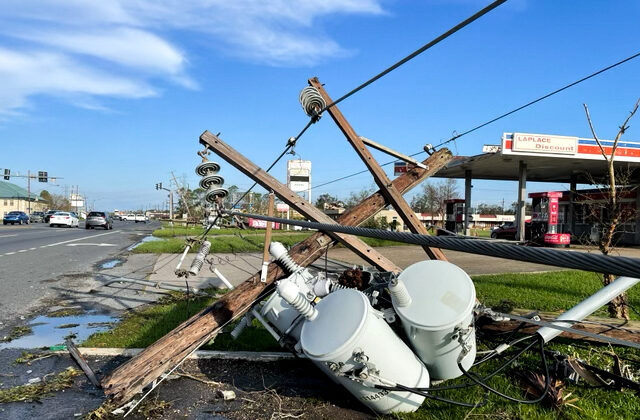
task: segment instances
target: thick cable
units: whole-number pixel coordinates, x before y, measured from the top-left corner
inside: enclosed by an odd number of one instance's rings
[[[279,223],[295,225],[327,232],[335,232],[394,241],[482,255],[561,267],[631,277],[635,278],[640,277],[640,259],[620,256],[609,256],[587,253],[564,251],[546,248],[528,247],[486,240],[470,240],[453,237],[441,237],[401,232],[396,232],[334,224],[311,222],[259,215],[235,212],[228,212],[227,214],[254,218]]]
[[[477,408],[485,406],[488,402],[488,393],[485,393],[482,401],[477,403],[470,403],[461,401],[453,400],[428,393],[420,390],[416,388],[413,388],[398,384],[395,385],[394,390],[402,391],[406,391],[434,400],[454,405],[461,406],[469,408]],[[385,389],[390,388],[388,387],[381,386],[375,388]]]
[[[589,75],[571,83],[553,91],[512,110],[490,120],[462,133],[454,135],[449,139],[435,146],[436,148],[453,141],[463,136],[471,133],[503,118],[539,102],[578,84],[590,79],[600,74],[616,67],[624,63],[640,56],[640,52],[635,54],[597,71]]]
[[[539,397],[531,400],[518,399],[505,394],[486,384],[484,380],[475,377],[476,376],[464,369],[460,361],[458,361],[458,367],[466,377],[470,379],[478,385],[479,385],[486,390],[510,401],[525,404],[534,404],[543,400],[546,396],[550,387],[550,376],[548,363],[545,354],[544,345],[545,343],[543,337],[539,336],[537,341],[540,347],[540,353],[545,372],[545,385],[543,391]]]
[[[447,140],[436,145],[434,148],[440,147],[450,142],[454,141],[463,136],[471,133],[503,118],[517,112],[554,95],[616,67],[640,56],[640,52],[639,52],[593,73],[589,75],[542,96],[538,98],[490,120],[462,133],[453,136]],[[316,185],[312,189],[318,188],[324,186],[350,178],[362,174],[370,172],[367,169],[347,175]],[[381,166],[387,166],[397,161],[398,160],[393,160],[380,165]],[[420,151],[408,156],[414,157],[426,152],[424,151]]]
[[[456,25],[447,31],[423,46],[386,69],[371,78],[331,103],[325,106],[320,113],[336,105],[345,99],[351,96],[384,76],[422,53],[450,36],[504,3],[508,0],[497,0],[470,17]]]

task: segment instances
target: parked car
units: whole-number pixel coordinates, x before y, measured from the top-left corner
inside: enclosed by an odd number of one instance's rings
[[[98,227],[102,227],[106,229],[113,229],[112,222],[111,218],[107,212],[101,212],[93,211],[88,213],[86,221],[85,228],[88,229]]]
[[[58,226],[77,227],[79,226],[79,219],[77,215],[73,212],[65,212],[59,211],[50,216],[50,220],[49,223],[50,227]]]
[[[491,238],[498,239],[503,239],[516,240],[516,235],[517,227],[515,222],[505,222],[505,223],[493,229],[491,234]],[[531,222],[527,221],[525,224],[525,239],[531,239]]]
[[[20,225],[29,223],[29,217],[26,213],[19,211],[12,211],[4,216],[3,221],[3,225],[7,225],[9,222],[12,225],[16,224],[16,223]]]
[[[49,224],[51,215],[52,215],[62,210],[49,210],[45,213],[44,218],[44,222]]]
[[[37,212],[33,212],[29,215],[30,221],[30,222],[35,223],[40,223],[44,221],[44,216],[45,216],[44,212],[39,212],[35,211]]]
[[[127,221],[134,221],[135,219],[135,214],[127,214],[122,217],[122,220]]]

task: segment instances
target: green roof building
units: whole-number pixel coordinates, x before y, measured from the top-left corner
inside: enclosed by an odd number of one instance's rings
[[[14,184],[4,181],[0,181],[0,215],[3,215],[11,211],[22,211],[26,213],[37,211],[43,211],[46,207],[46,201],[36,194],[32,193],[29,195],[26,189]]]

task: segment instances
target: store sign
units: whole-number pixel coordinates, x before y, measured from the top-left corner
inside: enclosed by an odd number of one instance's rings
[[[408,168],[408,166],[406,162],[398,161],[400,162],[394,162],[394,176],[402,175],[403,174],[407,172]]]
[[[291,160],[287,162],[287,184],[290,189],[295,192],[301,192],[310,190],[311,180],[311,161],[303,160]]]
[[[483,145],[482,152],[485,153],[497,153],[501,150],[501,146],[499,145]]]
[[[276,210],[281,213],[289,211],[289,205],[285,203],[277,203],[276,206]]]
[[[573,155],[577,153],[578,137],[572,137],[549,135],[540,134],[514,133],[513,136],[512,150],[519,152],[531,152],[545,154],[568,154]]]
[[[267,228],[267,224],[268,222],[264,220],[260,220],[252,218],[248,218],[248,223],[250,227],[255,228],[261,229],[265,229]],[[280,224],[277,222],[272,222],[272,226],[275,230],[280,228]]]

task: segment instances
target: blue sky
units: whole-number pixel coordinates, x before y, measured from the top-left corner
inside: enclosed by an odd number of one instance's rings
[[[5,0],[0,11],[0,167],[19,172],[44,170],[65,178],[45,188],[63,194],[65,185],[76,185],[100,208],[135,208],[160,205],[166,197],[154,189],[155,182],[169,183],[171,171],[194,187],[199,134],[209,129],[258,164],[266,167],[308,120],[297,100],[309,77],[318,76],[334,99],[490,3],[476,0],[325,0],[321,1],[123,0],[102,1],[68,0],[63,8],[51,0]],[[420,151],[425,143],[435,144],[539,96],[640,50],[640,1],[592,1],[512,0],[339,105],[358,133],[408,154]],[[640,58],[462,138],[450,146],[456,154],[479,154],[483,144],[498,143],[502,133],[515,131],[584,136],[590,135],[581,104],[587,102],[600,137],[611,138],[639,95]],[[318,184],[364,168],[328,115],[306,133],[296,148],[299,157],[313,161],[313,182]],[[514,202],[516,194],[513,183],[475,181],[474,203]],[[344,197],[373,183],[367,174],[317,190]],[[247,188],[252,182],[223,162],[225,182]],[[637,116],[625,139],[640,139]],[[282,161],[271,173],[284,181],[286,162]],[[544,185],[529,184],[529,191],[547,189]],[[376,153],[381,162],[389,157]]]

